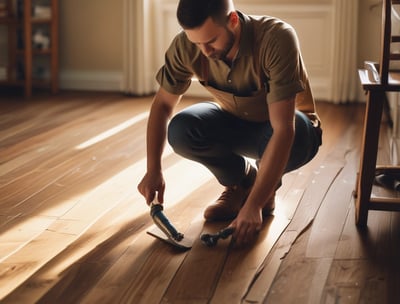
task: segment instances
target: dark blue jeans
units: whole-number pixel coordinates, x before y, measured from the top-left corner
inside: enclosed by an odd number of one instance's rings
[[[193,105],[176,114],[169,123],[168,130],[168,141],[176,153],[186,158],[200,163],[207,167],[215,176],[221,184],[225,186],[238,184],[244,178],[246,162],[244,156],[256,160],[260,159],[272,135],[273,130],[269,121],[260,123],[240,119],[222,110],[216,104],[204,102]],[[296,110],[295,129],[295,137],[290,156],[284,173],[297,169],[311,160],[316,154],[321,143],[321,130],[313,126],[308,116]]]

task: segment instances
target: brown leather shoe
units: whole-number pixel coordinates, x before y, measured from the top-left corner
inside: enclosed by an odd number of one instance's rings
[[[250,192],[255,180],[257,174],[257,170],[250,165],[249,173],[247,175],[244,181],[239,185],[232,186],[226,187],[224,192],[221,195],[216,201],[215,203],[207,207],[204,213],[204,218],[208,221],[226,221],[234,219],[236,217],[247,198]]]

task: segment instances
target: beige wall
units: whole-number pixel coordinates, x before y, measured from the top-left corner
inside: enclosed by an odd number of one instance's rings
[[[381,7],[380,5],[374,8],[370,6],[382,1],[376,0],[359,0],[359,24],[358,47],[358,63],[361,68],[364,61],[367,60],[372,60],[376,61],[379,59],[379,55],[380,49],[379,49],[381,30]]]
[[[60,1],[60,69],[68,71],[76,70],[87,71],[120,71],[122,68],[122,0],[67,0],[65,1]]]
[[[60,66],[62,70],[110,70],[114,71],[122,69],[122,4],[123,0],[98,0],[94,1],[86,0],[69,0],[60,2]],[[380,33],[380,8],[375,8],[372,12],[369,8],[370,5],[377,2],[377,0],[359,0],[359,60],[360,66],[365,59],[374,59],[378,57],[379,50],[377,46],[368,42],[372,39],[378,42]],[[277,3],[281,4],[288,3],[299,3],[300,0],[269,0],[268,3]],[[328,3],[336,0],[301,0],[302,3]],[[266,0],[252,0],[252,2],[257,2],[264,3]],[[246,0],[236,0],[237,3],[246,2]]]
[[[60,1],[61,20],[60,21],[60,43],[61,71],[109,71],[116,72],[122,70],[122,30],[123,0],[99,0],[95,1],[83,0],[70,0],[66,1]],[[361,67],[363,60],[377,60],[379,52],[380,18],[380,8],[369,9],[370,5],[377,2],[379,0],[359,0],[359,39],[358,62]],[[317,4],[326,3],[337,0],[269,0],[268,3],[286,4],[295,3],[313,3]],[[265,0],[251,0],[255,2],[265,3]],[[246,2],[246,0],[236,0],[236,3]],[[377,41],[371,44],[370,40]]]

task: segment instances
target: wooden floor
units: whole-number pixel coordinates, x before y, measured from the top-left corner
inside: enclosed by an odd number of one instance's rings
[[[317,157],[304,167],[285,176],[277,195],[277,208],[274,216],[268,218],[257,242],[251,248],[239,249],[231,245],[229,239],[220,241],[214,249],[204,246],[199,239],[200,233],[217,231],[229,223],[205,224],[202,218],[203,209],[216,198],[222,189],[206,169],[179,157],[167,148],[163,162],[167,184],[165,212],[173,224],[187,236],[196,238],[190,251],[180,251],[146,234],[152,223],[148,207],[135,189],[145,170],[145,138],[146,122],[151,98],[135,98],[118,95],[68,92],[55,96],[38,96],[29,101],[12,97],[0,96],[0,303],[285,303],[400,303],[400,213],[370,211],[367,230],[358,230],[354,223],[353,193],[358,163],[364,106],[319,103],[318,108],[324,126],[323,145]],[[383,131],[378,162],[388,162],[388,136]],[[180,106],[184,106],[194,101],[186,99]]]

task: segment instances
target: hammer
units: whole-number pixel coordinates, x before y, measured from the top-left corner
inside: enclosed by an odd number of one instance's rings
[[[202,234],[200,238],[203,243],[204,244],[209,247],[214,247],[217,243],[219,239],[225,239],[231,235],[234,231],[234,228],[230,227],[228,227],[219,231],[218,233],[214,234]]]

